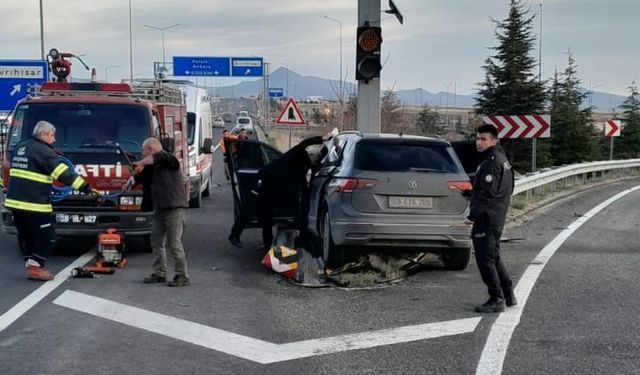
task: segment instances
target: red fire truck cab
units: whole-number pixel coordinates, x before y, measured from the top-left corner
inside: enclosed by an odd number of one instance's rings
[[[109,228],[114,228],[125,235],[144,236],[147,250],[152,227],[151,212],[141,211],[142,193],[140,186],[128,191],[122,190],[132,173],[132,162],[142,157],[141,148],[143,141],[149,137],[158,137],[166,150],[173,152],[181,162],[185,185],[188,194],[187,160],[186,111],[184,96],[178,88],[157,80],[147,80],[130,84],[49,82],[43,84],[32,97],[27,97],[18,102],[11,118],[3,157],[2,176],[6,187],[10,186],[9,164],[17,144],[30,136],[36,123],[44,119],[56,126],[56,141],[52,146],[61,152],[73,165],[78,173],[103,195],[101,200],[73,191],[54,195],[53,207],[56,220],[56,232],[58,236],[93,236]],[[16,233],[11,212],[3,208],[2,215],[5,230],[10,233]]]

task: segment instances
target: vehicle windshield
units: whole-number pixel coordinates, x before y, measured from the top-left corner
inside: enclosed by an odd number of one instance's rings
[[[398,143],[364,142],[358,146],[356,153],[356,168],[360,170],[388,172],[404,172],[408,171],[423,172],[459,173],[459,169],[449,152],[449,148],[445,146],[411,143]]]
[[[250,121],[252,121],[248,118],[238,118],[237,121],[238,124],[250,124]]]
[[[56,140],[53,146],[64,152],[71,152],[78,151],[88,146],[107,145],[118,143],[125,152],[140,153],[142,143],[146,138],[151,136],[147,108],[140,105],[93,103],[30,103],[21,105],[17,108],[14,125],[11,130],[9,149],[12,150],[20,141],[30,137],[37,122],[43,120],[48,121],[56,127]]]
[[[188,145],[193,145],[194,141],[195,141],[196,121],[196,114],[192,112],[188,112],[187,115],[187,125],[188,123],[187,131],[187,135]]]

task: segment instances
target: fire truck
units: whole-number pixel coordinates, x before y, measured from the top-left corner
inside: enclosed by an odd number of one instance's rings
[[[124,188],[133,172],[132,162],[142,158],[141,147],[144,140],[149,137],[156,137],[160,139],[164,149],[175,154],[180,161],[186,190],[189,194],[187,139],[187,113],[183,91],[176,86],[158,79],[141,80],[129,83],[73,83],[58,79],[58,82],[45,82],[33,94],[18,102],[11,116],[2,165],[2,177],[7,188],[10,184],[9,163],[18,143],[30,136],[36,123],[44,119],[56,126],[56,141],[53,145],[89,184],[101,193],[100,200],[93,196],[54,187],[53,202],[57,236],[94,236],[110,228],[114,228],[126,236],[143,236],[145,250],[150,250],[150,235],[153,223],[151,213],[142,211],[142,190],[138,185],[129,190]],[[16,233],[11,212],[3,208],[2,215],[5,230],[10,233]]]

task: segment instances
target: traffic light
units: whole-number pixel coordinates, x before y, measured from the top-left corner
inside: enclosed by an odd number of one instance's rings
[[[381,57],[382,31],[381,27],[370,26],[368,22],[365,22],[364,26],[357,27],[356,75],[356,80],[364,80],[366,84],[371,79],[380,77],[381,63]]]

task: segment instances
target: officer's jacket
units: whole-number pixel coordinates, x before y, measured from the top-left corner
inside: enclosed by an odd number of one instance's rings
[[[475,176],[470,201],[470,212],[468,219],[476,223],[500,226],[504,225],[506,215],[514,185],[514,177],[512,169],[501,147],[497,145],[486,151],[485,159],[479,165]]]
[[[10,180],[4,204],[6,208],[39,213],[52,213],[51,194],[52,184],[56,180],[76,190],[88,190],[88,186],[82,177],[78,176],[75,171],[62,161],[61,157],[57,154],[51,146],[34,137],[29,138],[18,144],[12,155],[9,174]]]

